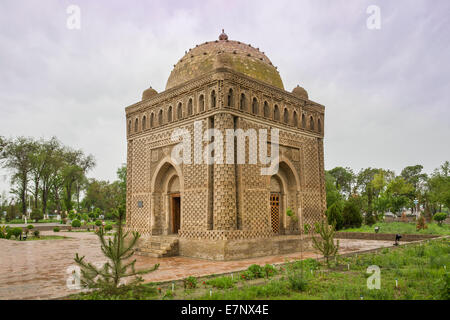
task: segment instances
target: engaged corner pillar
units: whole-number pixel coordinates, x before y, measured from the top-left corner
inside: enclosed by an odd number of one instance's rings
[[[236,203],[236,187],[235,164],[226,164],[226,141],[225,137],[226,129],[234,129],[234,120],[232,115],[224,113],[214,115],[214,128],[218,130],[222,133],[223,141],[222,149],[223,151],[223,164],[218,163],[214,163],[213,176],[213,222],[214,230],[235,230],[237,226]]]

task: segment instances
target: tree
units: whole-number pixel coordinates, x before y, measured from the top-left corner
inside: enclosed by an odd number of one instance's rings
[[[11,183],[16,188],[12,188],[12,192],[18,194],[21,204],[22,215],[26,215],[27,211],[27,203],[26,199],[27,193],[27,188],[30,177],[30,173],[32,169],[32,155],[36,148],[36,143],[31,138],[19,137],[15,139],[4,142],[2,139],[2,145],[4,145],[2,149],[2,159],[4,159],[3,166],[11,170],[12,174]]]
[[[352,185],[355,180],[355,176],[353,172],[350,168],[336,167],[331,170],[327,172],[332,175],[335,179],[335,183],[336,189],[340,191],[345,194],[349,194],[351,193]]]
[[[341,230],[344,224],[344,221],[342,213],[342,204],[339,202],[333,204],[327,209],[326,213],[328,222],[330,225],[334,225],[336,230]]]
[[[336,186],[336,179],[327,171],[326,170],[325,175],[326,196],[327,208],[328,208],[333,204],[342,201],[342,196]]]
[[[31,219],[32,219],[36,222],[37,222],[41,219],[43,219],[43,215],[41,211],[40,212],[39,208],[33,208],[32,212],[31,213]]]
[[[360,227],[362,223],[362,217],[361,212],[356,203],[353,199],[349,199],[351,200],[346,201],[343,211],[343,223],[345,228],[347,228]]]
[[[447,219],[447,214],[443,212],[438,212],[440,213],[436,213],[433,217],[434,220],[438,222],[439,225],[442,225],[442,222]]]
[[[65,164],[62,170],[61,176],[62,176],[64,188],[64,202],[66,210],[71,210],[73,206],[72,205],[72,196],[77,183],[82,183],[88,170],[89,170],[95,166],[95,161],[92,155],[85,156],[81,150],[74,150],[66,147],[64,154],[64,158]]]
[[[117,172],[118,182],[118,186],[120,190],[120,199],[121,204],[125,204],[126,202],[127,182],[127,166],[126,164],[122,164],[122,166],[118,168]]]
[[[398,176],[387,185],[386,192],[389,200],[389,204],[391,211],[396,213],[400,211],[404,207],[407,205],[410,200],[409,196],[413,190],[414,187],[410,183],[406,182],[404,178],[400,176]]]
[[[120,206],[115,213],[117,221],[117,230],[112,239],[105,239],[105,230],[100,227],[97,234],[101,244],[101,249],[104,255],[109,261],[104,264],[102,268],[97,268],[92,264],[84,261],[85,256],[79,257],[78,252],[75,257],[75,262],[81,267],[81,281],[82,285],[88,288],[99,289],[104,292],[110,294],[116,293],[121,289],[134,286],[144,281],[140,275],[155,271],[160,265],[156,264],[151,268],[139,271],[135,270],[135,265],[136,259],[130,262],[126,261],[134,255],[134,248],[140,236],[138,232],[132,232],[131,238],[128,241],[129,232],[123,232],[123,224],[125,216],[125,206]],[[121,284],[121,280],[127,277],[133,277],[135,278],[126,284]]]
[[[314,231],[320,235],[320,238],[312,236],[313,247],[323,254],[326,260],[327,265],[329,266],[329,258],[334,257],[337,253],[339,249],[339,240],[337,240],[335,244],[334,238],[335,232],[335,228],[333,225],[329,225],[326,219],[322,219],[320,222],[316,223]]]
[[[427,181],[427,189],[424,195],[425,200],[433,213],[435,213],[438,211],[442,211],[442,205],[450,209],[450,164],[447,160],[440,168],[435,170],[431,176]]]
[[[40,159],[44,163],[41,174],[41,189],[42,211],[43,214],[47,214],[47,206],[51,189],[57,179],[61,169],[63,166],[63,162],[62,147],[60,142],[53,136],[49,141],[44,141],[42,145],[42,152],[43,154]]]

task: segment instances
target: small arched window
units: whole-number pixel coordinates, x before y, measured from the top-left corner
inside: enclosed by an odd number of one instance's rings
[[[274,114],[273,119],[277,121],[281,120],[280,119],[280,113],[279,109],[277,105],[275,105],[274,108]]]
[[[172,110],[172,106],[169,106],[167,116],[167,121],[170,122],[172,121],[172,115],[173,111]]]
[[[288,124],[289,120],[289,113],[287,108],[284,109],[283,119],[284,123]]]
[[[154,113],[151,113],[150,118],[150,128],[153,128],[154,126]]]
[[[246,111],[246,97],[244,93],[242,93],[240,99],[240,109],[244,111]]]
[[[216,95],[215,90],[212,90],[211,95],[211,108],[215,108],[216,106]]]
[[[139,121],[136,117],[135,121],[135,125],[134,130],[136,133],[138,130]]]
[[[182,103],[179,103],[177,109],[177,119],[182,119]]]
[[[264,104],[264,117],[269,118],[270,116],[270,111],[269,106],[267,101],[265,101]]]
[[[257,115],[259,111],[258,108],[259,110],[258,102],[256,98],[253,98],[252,107],[252,113]]]
[[[314,130],[314,121],[312,116],[310,116],[310,123],[309,128],[310,130]]]
[[[163,124],[163,113],[162,108],[159,112],[158,117],[158,124],[161,125]]]
[[[146,130],[146,125],[147,119],[145,115],[142,120],[142,130]]]
[[[318,128],[317,128],[319,133],[321,133],[322,132],[321,121],[322,120],[318,119]]]
[[[129,135],[131,132],[131,128],[132,124],[130,119],[128,122],[128,131]]]
[[[189,116],[193,114],[193,110],[192,99],[189,99],[188,104],[188,116]]]
[[[204,111],[204,95],[202,95],[204,94],[200,95],[199,100],[199,111],[202,112]]]
[[[230,88],[228,93],[227,100],[227,106],[232,107],[234,106],[233,95],[233,90],[234,89]]]
[[[302,128],[306,128],[306,119],[304,114],[302,114],[302,123],[301,121],[302,125]]]
[[[298,116],[296,111],[294,111],[293,114],[293,125],[294,127],[298,127]]]

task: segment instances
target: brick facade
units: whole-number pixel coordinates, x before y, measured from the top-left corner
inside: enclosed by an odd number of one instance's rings
[[[284,90],[281,80],[266,81],[276,70],[264,54],[252,55],[256,49],[244,44],[226,40],[221,40],[198,46],[181,59],[181,66],[175,66],[165,91],[160,93],[150,89],[143,94],[143,100],[126,108],[128,152],[127,161],[127,227],[142,234],[144,238],[156,235],[171,235],[173,221],[171,195],[179,193],[181,201],[181,223],[178,235],[180,242],[180,254],[213,259],[226,256],[232,258],[232,254],[214,253],[215,248],[230,247],[225,244],[217,247],[217,241],[253,241],[264,238],[266,242],[278,235],[272,231],[269,198],[271,191],[280,193],[280,235],[298,235],[304,224],[311,224],[320,219],[326,207],[324,176],[323,126],[324,120],[324,107],[308,99],[306,91],[296,89],[291,93]],[[259,174],[263,164],[248,164],[194,164],[194,146],[206,148],[209,142],[194,143],[194,121],[201,121],[203,132],[210,127],[224,133],[228,129],[279,129],[280,167],[278,173],[272,177]],[[185,129],[191,134],[192,164],[177,164],[171,159],[172,148],[179,142],[171,142],[171,134],[176,128]],[[255,66],[245,59],[258,59],[258,67],[263,64],[262,76],[254,76],[244,68]],[[240,68],[234,67],[224,55],[227,51],[232,58],[241,57]],[[291,208],[300,220],[295,224],[285,213],[287,208]],[[210,62],[210,67],[198,72],[199,58],[204,65]],[[212,253],[205,256],[202,247],[209,244]],[[249,148],[254,146],[246,139],[247,162]],[[203,240],[202,245],[190,245],[199,240]],[[189,59],[198,61],[189,66]],[[239,257],[246,256],[240,250]],[[227,153],[224,145],[221,152]]]

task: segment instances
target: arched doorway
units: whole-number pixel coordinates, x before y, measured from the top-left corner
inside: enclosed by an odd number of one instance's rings
[[[282,211],[281,196],[282,198],[282,190],[283,190],[280,179],[277,175],[273,175],[270,180],[270,215],[271,227],[274,234],[280,234],[280,230],[282,230],[282,226],[281,222],[282,218],[280,214]]]
[[[299,189],[299,180],[294,168],[287,159],[281,162],[280,160],[278,172],[270,177],[269,188],[269,211],[270,223],[272,231],[275,235],[284,234],[289,234],[295,232],[298,228],[286,214],[287,209],[291,209],[296,216],[298,214],[300,205],[299,200],[297,197]]]
[[[180,177],[180,169],[168,161],[162,161],[155,171],[152,181],[152,209],[151,216],[152,234],[163,234],[167,235],[174,234],[178,234],[182,224],[182,180]]]
[[[174,234],[178,234],[180,228],[181,220],[181,201],[180,190],[179,179],[178,175],[173,175],[170,180],[168,186],[168,191],[170,203],[169,204],[169,223],[170,233]]]

